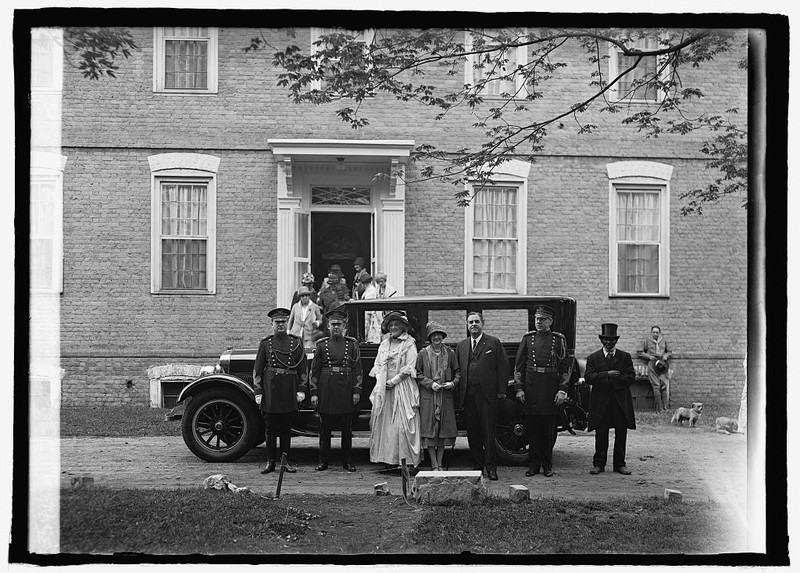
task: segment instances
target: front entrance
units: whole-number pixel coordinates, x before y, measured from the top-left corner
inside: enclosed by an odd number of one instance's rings
[[[370,266],[371,256],[371,234],[370,223],[371,217],[369,213],[327,212],[311,212],[311,271],[316,279],[314,286],[318,291],[325,280],[329,268],[334,264],[340,264],[349,289],[352,289],[355,270],[352,263],[356,257],[361,257],[365,260],[364,267],[372,274]]]

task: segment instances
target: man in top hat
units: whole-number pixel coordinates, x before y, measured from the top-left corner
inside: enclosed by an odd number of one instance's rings
[[[505,398],[508,381],[509,365],[507,355],[499,339],[484,332],[483,328],[484,324],[483,315],[479,312],[470,312],[467,318],[469,337],[458,343],[457,354],[461,377],[461,382],[459,386],[458,405],[463,403],[468,442],[473,460],[473,469],[482,469],[490,480],[498,480],[495,440],[499,400]]]
[[[362,385],[362,370],[358,343],[356,339],[344,335],[347,323],[347,314],[343,309],[338,308],[331,311],[326,315],[330,336],[318,341],[311,367],[310,387],[311,403],[317,410],[321,419],[321,428],[319,442],[319,463],[315,469],[320,472],[328,468],[331,446],[331,433],[334,425],[341,427],[341,443],[344,469],[351,472],[357,471],[351,457],[352,441],[351,420],[360,400]]]
[[[554,311],[543,304],[535,309],[534,320],[535,330],[527,333],[522,338],[516,356],[514,375],[514,387],[517,399],[524,404],[527,415],[526,432],[530,445],[527,476],[537,475],[541,468],[546,477],[553,476],[552,465],[553,448],[557,432],[557,422],[558,408],[566,401],[572,361],[568,355],[565,337],[560,333],[551,330],[554,319]]]
[[[364,266],[364,259],[360,256],[355,258],[353,264],[355,271],[351,296],[353,300],[357,300],[361,299],[366,288],[366,286],[362,280],[368,273]]]
[[[291,437],[291,425],[298,408],[298,404],[305,399],[305,388],[307,384],[307,361],[302,339],[287,332],[287,324],[290,311],[284,308],[274,308],[266,314],[272,321],[273,334],[266,337],[260,342],[254,366],[254,386],[257,402],[260,395],[260,408],[266,424],[267,465],[260,473],[265,474],[275,471],[277,442],[280,436],[280,453],[290,455]],[[286,472],[293,473],[297,470],[287,463]]]
[[[627,430],[636,428],[630,386],[634,383],[635,375],[631,354],[615,348],[619,337],[617,333],[617,325],[612,323],[603,323],[599,337],[603,348],[591,354],[587,358],[584,377],[587,384],[592,387],[588,420],[588,431],[596,430],[592,474],[597,474],[604,471],[607,459],[609,440],[609,430],[612,426],[615,431],[613,455],[613,471],[625,475],[631,475],[625,464]]]

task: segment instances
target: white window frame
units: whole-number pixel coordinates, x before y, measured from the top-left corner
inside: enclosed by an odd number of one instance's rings
[[[40,183],[52,186],[53,194],[52,209],[53,227],[50,233],[40,236],[34,235],[33,226],[33,216],[31,212],[31,231],[30,238],[31,242],[35,239],[48,239],[52,241],[52,273],[50,285],[35,287],[31,281],[30,288],[31,292],[44,293],[63,293],[63,172],[67,157],[57,154],[42,152],[32,152],[31,157],[31,169],[30,178],[31,184]],[[31,273],[34,267],[31,263]]]
[[[657,89],[655,99],[639,98],[624,95],[619,93],[619,82],[616,82],[608,91],[610,101],[619,102],[653,104],[663,101],[665,96],[663,90]],[[614,44],[609,44],[608,53],[608,78],[610,82],[621,72],[618,58],[622,54],[622,50]],[[670,71],[670,66],[666,66],[659,75],[659,79],[662,81],[667,81]],[[632,47],[641,47],[641,49],[645,49],[644,43],[646,39],[640,38],[633,42]],[[656,71],[663,65],[663,57],[656,57]]]
[[[154,27],[153,32],[153,77],[154,81],[153,88],[154,92],[159,93],[202,95],[214,94],[218,93],[218,27],[207,27],[209,36],[195,38],[185,37],[182,39],[206,40],[208,44],[207,54],[208,58],[207,67],[207,89],[166,88],[166,65],[165,61],[166,53],[166,41],[172,38],[165,36],[165,27]]]
[[[669,298],[670,292],[670,181],[674,167],[664,164],[645,161],[624,161],[606,165],[609,181],[609,297],[660,298]],[[620,292],[618,282],[617,193],[621,191],[629,192],[638,189],[647,192],[659,192],[660,196],[659,284],[659,292],[651,293]]]
[[[477,54],[470,54],[467,58],[465,65],[465,74],[464,79],[465,85],[469,85],[474,87],[476,79],[475,76],[475,66]],[[525,98],[528,94],[527,87],[525,83],[524,78],[520,73],[514,76],[515,86],[513,92],[509,91],[510,95],[516,98]],[[528,46],[520,46],[516,48],[516,65],[526,65],[528,57]],[[507,99],[500,95],[505,92],[505,89],[496,94],[490,94],[482,89],[481,96],[485,99]],[[465,31],[465,47],[466,51],[471,51],[472,44],[473,40],[471,32]]]
[[[365,47],[368,46],[374,42],[376,31],[373,27],[362,30],[349,29],[337,27],[312,27],[310,30],[310,52],[313,56],[317,51],[318,47],[315,43],[322,35],[330,34],[337,31],[351,35],[356,38],[363,33]],[[322,90],[322,80],[314,80],[311,84],[311,90]]]
[[[209,155],[185,153],[168,153],[148,157],[151,171],[151,294],[166,295],[184,295],[199,296],[216,294],[216,201],[217,175],[220,159]],[[167,181],[184,183],[199,182],[207,184],[207,211],[206,290],[173,289],[163,289],[161,283],[162,254],[161,249],[161,183]]]
[[[32,28],[31,33],[31,91],[49,93],[53,92],[61,93],[63,80],[63,30],[59,28]],[[35,71],[37,69],[44,69],[49,71],[51,76],[49,83],[38,82]],[[42,57],[35,49],[36,44],[48,47],[49,52],[46,57]]]
[[[527,227],[528,193],[528,180],[531,164],[523,161],[512,160],[496,168],[491,178],[491,185],[499,187],[517,187],[517,253],[516,282],[515,289],[478,289],[474,287],[474,250],[473,246],[474,232],[474,201],[470,202],[469,206],[465,208],[464,273],[464,294],[483,293],[527,294]],[[474,196],[477,186],[470,182],[464,189],[470,193],[470,197]]]

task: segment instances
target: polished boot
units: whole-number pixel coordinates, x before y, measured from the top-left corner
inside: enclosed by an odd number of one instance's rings
[[[267,466],[260,472],[263,474],[267,474],[275,471],[276,463],[277,437],[273,436],[267,435],[266,440],[267,454]]]
[[[269,459],[265,468],[261,470],[260,474],[266,474],[274,472],[276,467],[276,463],[274,459]]]

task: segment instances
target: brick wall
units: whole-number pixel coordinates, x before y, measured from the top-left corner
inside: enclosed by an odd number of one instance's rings
[[[117,80],[84,81],[70,65],[65,67],[63,139],[68,160],[64,177],[64,290],[61,307],[61,342],[64,403],[148,403],[147,367],[168,363],[212,364],[225,347],[254,347],[268,329],[264,312],[273,306],[276,287],[276,165],[266,143],[269,138],[408,139],[454,149],[477,139],[479,132],[466,126],[475,119],[459,108],[445,121],[435,123],[429,110],[381,96],[364,104],[371,125],[356,133],[335,117],[336,104],[298,107],[288,102],[268,52],[241,53],[255,30],[224,28],[219,31],[219,94],[210,96],[165,95],[152,92],[152,29],[134,29],[141,50],[123,64]],[[647,140],[616,117],[591,111],[580,118],[603,128],[593,135],[576,136],[574,123],[565,120],[551,128],[546,150],[532,167],[529,181],[527,277],[529,294],[565,294],[578,299],[577,355],[584,356],[597,348],[600,322],[619,322],[622,350],[634,351],[653,324],[659,324],[676,352],[673,404],[695,401],[738,403],[743,379],[741,364],[746,348],[746,213],[734,199],[707,208],[703,217],[680,217],[680,193],[709,181],[698,135]],[[150,294],[151,182],[147,156],[176,150],[220,157],[217,185],[217,294],[213,296],[159,296]],[[605,165],[623,159],[658,161],[675,167],[671,185],[671,291],[669,299],[629,299],[608,297],[608,182]],[[407,294],[459,294],[464,290],[464,211],[454,203],[452,186],[434,181],[412,182],[419,169],[412,164],[407,173],[405,238]],[[734,65],[742,54],[730,54],[700,71],[707,103],[718,109],[746,106],[746,73]],[[589,65],[574,45],[575,63],[559,73],[533,115],[541,118],[566,101],[575,102],[587,88]],[[271,30],[267,39],[275,45],[283,40],[282,31]]]

